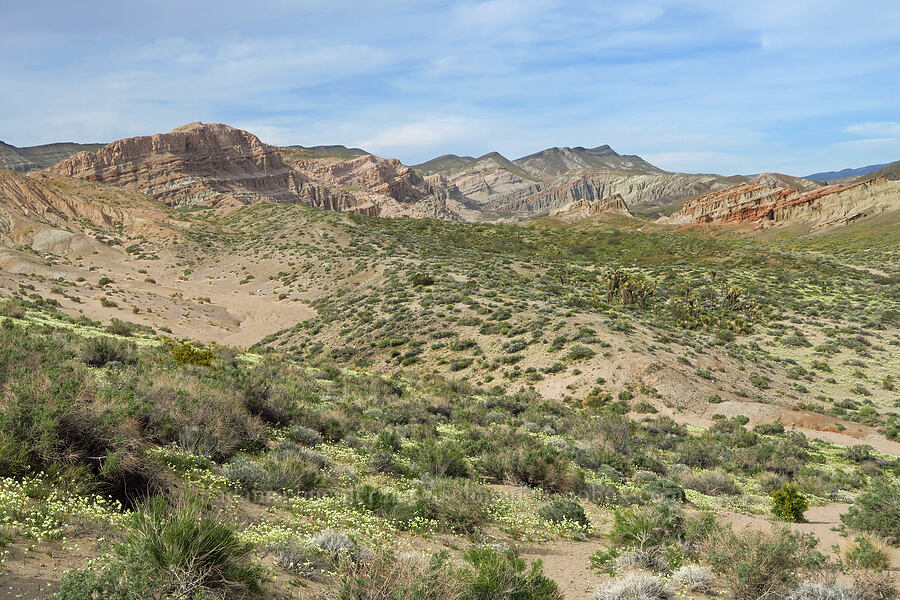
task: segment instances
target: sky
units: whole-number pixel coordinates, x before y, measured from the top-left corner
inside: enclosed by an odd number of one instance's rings
[[[476,156],[495,150],[512,159],[552,146],[611,146],[621,154],[636,154],[667,170],[731,174],[776,171],[797,175],[900,160],[900,3],[895,0],[629,0],[483,0],[461,1],[395,0],[266,0],[255,2],[190,0],[53,2],[0,0],[0,140],[19,146],[65,141],[94,142],[167,131],[191,121],[222,122],[254,132],[265,142],[281,145],[345,144],[414,164],[447,153]]]

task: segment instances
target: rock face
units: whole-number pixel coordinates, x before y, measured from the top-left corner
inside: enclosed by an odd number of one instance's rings
[[[900,182],[894,182],[882,177],[852,184],[824,186],[808,190],[800,190],[782,186],[777,180],[771,177],[762,176],[755,180],[688,200],[680,211],[661,221],[674,224],[709,223],[751,224],[760,227],[766,227],[789,222],[806,224],[814,228],[848,223],[863,217],[892,209],[900,208]]]
[[[348,160],[333,158],[294,161],[291,165],[303,182],[297,189],[304,201],[315,206],[376,216],[394,217],[399,216],[424,217],[455,219],[460,217],[447,205],[455,189],[441,176],[427,178],[396,159],[386,159],[367,154]]]
[[[512,196],[528,195],[538,192],[541,188],[540,180],[531,176],[498,153],[494,152],[472,160],[443,173],[450,185],[454,186],[461,195],[477,206],[483,206],[493,201]]]
[[[610,197],[595,201],[583,200],[576,200],[564,206],[551,211],[550,216],[564,221],[589,219],[614,215],[626,217],[633,217],[626,203],[620,194],[616,194]]]
[[[696,175],[666,172],[636,156],[620,155],[606,145],[595,148],[552,148],[512,161],[495,152],[476,158],[446,155],[418,165],[425,173],[442,173],[456,189],[466,205],[480,210],[479,218],[493,217],[522,218],[550,213],[578,201],[594,202],[619,194],[629,206],[648,210],[683,198],[724,188],[743,178],[727,178],[716,175]]]
[[[62,161],[53,168],[55,172],[76,178],[138,190],[170,206],[196,205],[215,206],[233,206],[261,202],[303,203],[322,208],[376,216],[408,216],[452,219],[459,217],[447,204],[451,199],[452,187],[429,183],[422,175],[394,159],[382,159],[355,149],[320,147],[313,150],[290,148],[286,151],[305,158],[288,164],[278,149],[263,143],[253,134],[222,124],[191,123],[167,133],[123,139],[106,145],[95,153],[81,152]]]
[[[205,124],[197,122],[180,127],[166,134],[129,138],[112,142],[94,153],[82,152],[60,162],[54,169],[58,173],[87,180],[137,189],[171,206],[188,205],[238,205],[261,201],[288,202],[297,200],[295,174],[284,162],[276,149],[263,143],[253,134],[222,124]]]
[[[670,173],[641,174],[616,171],[588,171],[575,173],[541,182],[537,187],[507,194],[491,201],[486,207],[498,211],[507,211],[523,215],[534,214],[545,214],[575,201],[583,200],[592,202],[619,194],[631,206],[639,205],[647,209],[673,200],[727,186],[720,177],[709,175],[694,175]]]
[[[223,124],[191,123],[167,133],[124,139],[106,145],[95,152],[81,152],[63,159],[53,169],[56,174],[136,190],[168,205],[236,206],[257,202],[303,203],[320,208],[374,216],[429,218],[472,221],[505,219],[513,220],[551,214],[566,220],[653,210],[663,205],[689,197],[682,209],[666,220],[673,223],[715,222],[768,224],[800,219],[818,223],[844,222],[887,206],[893,185],[885,178],[857,186],[825,186],[808,179],[765,173],[753,179],[665,172],[637,156],[620,155],[607,146],[592,148],[552,148],[512,161],[495,152],[477,158],[446,155],[423,164],[421,170],[353,148],[333,146],[275,148],[249,133]]]
[[[71,248],[73,239],[83,239],[86,233],[93,235],[99,230],[115,231],[121,225],[129,234],[153,237],[161,235],[171,238],[171,233],[161,224],[164,220],[163,213],[149,201],[134,200],[124,195],[116,196],[104,201],[94,198],[95,189],[85,190],[79,188],[79,182],[60,178],[39,178],[0,169],[0,244],[8,247],[29,246],[40,251],[56,251],[62,245],[63,249]]]

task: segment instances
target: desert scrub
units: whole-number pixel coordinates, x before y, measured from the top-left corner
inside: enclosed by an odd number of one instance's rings
[[[351,568],[374,558],[369,550],[361,546],[345,533],[326,530],[299,542],[287,542],[266,548],[267,552],[273,556],[276,564],[289,573],[319,582],[326,582],[342,568]]]
[[[435,523],[440,527],[456,533],[471,533],[491,522],[492,514],[490,509],[493,501],[493,493],[487,488],[474,482],[462,480],[434,479],[425,481],[417,488],[415,498],[416,515],[421,519]]]
[[[105,336],[100,336],[93,338],[89,338],[84,341],[81,351],[82,360],[89,366],[96,367],[103,367],[113,363],[127,364],[137,362],[136,347],[134,343]]]
[[[671,579],[673,583],[692,592],[708,594],[714,593],[715,589],[715,576],[708,568],[698,565],[685,565],[673,571]]]
[[[855,569],[865,569],[877,571],[882,571],[889,568],[891,550],[890,546],[878,538],[868,535],[857,536],[852,540],[846,540],[840,544],[839,548],[841,556],[845,563]]]
[[[349,505],[344,497],[336,495],[328,495],[320,497],[291,497],[282,499],[290,514],[272,523],[262,521],[256,522],[240,532],[241,538],[262,545],[278,543],[313,534],[326,529],[344,532],[361,543],[371,547],[397,546],[397,533],[404,528],[416,533],[428,534],[439,529],[435,523],[419,519],[415,519],[402,528],[397,524],[376,515],[364,508]]]
[[[524,600],[562,600],[562,596],[555,582],[543,574],[541,561],[534,562],[529,565],[510,551],[503,551],[488,547],[476,547],[466,552],[463,557],[472,568],[462,571],[461,577],[464,587],[464,597],[482,600],[488,600],[492,598],[516,598]]]
[[[816,570],[823,565],[826,558],[815,550],[818,541],[813,535],[790,531],[785,525],[766,531],[755,531],[749,528],[738,531],[725,530],[712,535],[704,545],[706,558],[713,570],[719,575],[721,583],[730,598],[737,600],[758,600],[762,598],[777,598],[785,596],[798,582],[803,570]]]
[[[890,482],[883,478],[878,478],[872,483],[871,487],[856,497],[854,504],[841,517],[842,526],[855,531],[870,533],[880,536],[893,545],[900,545],[900,485]]]
[[[559,500],[546,504],[539,509],[538,513],[541,518],[555,524],[570,524],[578,529],[586,529],[590,528],[590,522],[582,506],[576,502],[569,500]]]
[[[530,504],[523,503],[519,496],[507,493],[495,493],[490,510],[491,510],[492,520],[501,531],[515,540],[532,541],[547,541],[560,534],[570,534],[572,531],[564,531],[540,518]]]

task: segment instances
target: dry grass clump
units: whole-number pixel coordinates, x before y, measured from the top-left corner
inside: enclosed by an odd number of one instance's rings
[[[655,576],[635,573],[616,578],[604,585],[597,588],[594,593],[595,600],[668,600],[674,596],[674,592],[666,582]]]

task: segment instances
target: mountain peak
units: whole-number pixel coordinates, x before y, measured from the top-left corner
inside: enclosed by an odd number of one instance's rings
[[[641,171],[658,173],[663,171],[638,156],[630,155],[621,155],[616,152],[608,145],[603,145],[593,148],[586,148],[581,146],[571,147],[554,147],[511,161],[524,170],[536,176],[556,176],[572,171],[586,169],[600,169],[626,171]]]

